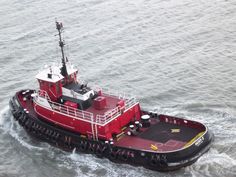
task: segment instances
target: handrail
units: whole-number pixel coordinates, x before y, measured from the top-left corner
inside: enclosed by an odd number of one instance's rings
[[[93,113],[88,112],[86,111],[82,111],[72,107],[61,104],[51,101],[49,96],[48,95],[46,91],[40,90],[39,90],[38,94],[39,96],[44,98],[47,99],[52,109],[62,113],[70,115],[76,117],[87,120],[91,121],[91,117],[93,117]]]
[[[52,108],[53,109],[62,113],[70,115],[76,117],[87,120],[91,121],[91,117],[93,117],[93,113],[88,112],[79,110],[75,108],[68,106],[67,106],[57,103],[50,101],[48,101],[50,104]]]
[[[96,118],[100,124],[101,123],[104,124],[108,122],[118,116],[121,115],[123,109],[123,111],[125,111],[129,109],[129,108],[133,106],[137,103],[135,98],[132,98],[130,99],[125,102],[125,106],[122,107],[118,106],[111,110],[106,112],[104,115],[97,115]]]
[[[116,90],[112,90],[107,88],[102,88],[98,86],[95,86],[91,88],[93,89],[93,90],[97,92],[101,91],[103,95],[106,95],[114,97],[121,99],[128,99],[133,97],[133,96],[124,92],[120,92]]]
[[[38,96],[45,98],[48,102],[53,110],[60,112],[64,114],[67,114],[76,118],[82,119],[94,124],[98,124],[103,125],[110,121],[114,119],[118,116],[121,115],[122,112],[128,110],[128,109],[138,103],[134,97],[128,98],[123,98],[124,96],[121,97],[125,100],[125,104],[123,107],[117,106],[113,109],[106,112],[102,115],[96,115],[96,117],[94,117],[94,114],[90,112],[79,110],[75,108],[58,103],[51,101],[49,96],[48,96],[47,92],[43,90],[39,90],[38,92]],[[104,94],[112,96],[116,96],[111,93],[102,93]]]
[[[51,101],[51,100],[47,92],[43,90],[38,90],[38,95],[41,97],[43,97],[50,101]]]
[[[137,103],[136,99],[137,98],[133,97],[131,98],[127,100],[126,99],[125,105],[125,109],[127,109],[131,107],[132,106]]]

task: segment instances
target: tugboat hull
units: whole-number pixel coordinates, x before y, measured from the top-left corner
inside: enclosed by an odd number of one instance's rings
[[[186,147],[179,150],[162,152],[154,151],[121,146],[107,143],[107,142],[98,140],[98,141],[86,138],[85,136],[78,133],[63,128],[59,126],[46,121],[36,114],[35,114],[32,109],[29,113],[26,109],[25,105],[32,103],[32,100],[28,100],[27,103],[22,103],[18,98],[19,91],[9,102],[10,108],[14,118],[30,135],[55,146],[69,151],[75,150],[80,152],[94,154],[98,157],[103,158],[107,158],[114,162],[119,163],[123,163],[130,164],[136,166],[142,166],[149,169],[159,171],[167,171],[176,170],[183,167],[190,165],[195,162],[198,158],[210,148],[210,145],[213,140],[213,134],[206,130],[204,134],[198,140],[191,143]],[[151,115],[157,119],[159,118],[157,114],[150,113],[146,112],[146,113]]]

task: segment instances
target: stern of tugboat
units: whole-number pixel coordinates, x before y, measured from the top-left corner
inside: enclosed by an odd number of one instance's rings
[[[150,119],[150,126],[142,128],[135,134],[131,135],[129,134],[130,128],[128,128],[122,137],[119,137],[115,143],[116,146],[124,148],[134,149],[136,153],[135,163],[139,164],[153,170],[162,171],[169,171],[178,169],[184,167],[193,163],[203,154],[209,149],[212,142],[214,138],[213,134],[210,132],[206,126],[198,122],[165,115],[160,115],[149,113]]]

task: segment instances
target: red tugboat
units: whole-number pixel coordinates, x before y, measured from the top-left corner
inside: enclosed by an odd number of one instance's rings
[[[13,116],[19,123],[29,134],[42,140],[66,150],[74,150],[94,154],[100,157],[108,158],[112,161],[119,163],[125,163],[133,165],[142,166],[153,170],[164,171],[174,170],[191,164],[197,160],[200,156],[208,150],[213,139],[213,135],[206,126],[198,122],[180,118],[155,113],[142,110],[139,103],[134,97],[124,94],[114,93],[97,87],[93,88],[78,80],[77,75],[78,71],[70,64],[64,54],[64,43],[62,40],[61,33],[63,29],[62,23],[56,22],[56,27],[58,31],[59,41],[62,57],[62,63],[56,67],[56,65],[50,66],[36,75],[39,85],[39,90],[22,90],[16,93],[9,103]]]

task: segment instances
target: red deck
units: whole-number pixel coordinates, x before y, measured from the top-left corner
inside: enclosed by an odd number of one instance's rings
[[[119,140],[114,144],[118,146],[125,147],[135,149],[141,149],[147,151],[152,151],[151,146],[153,145],[157,147],[158,148],[157,151],[162,151],[160,152],[167,151],[173,151],[179,149],[180,149],[188,142],[184,142],[171,139],[169,140],[165,143],[158,142],[145,139],[141,138],[137,136],[125,136]]]
[[[191,124],[187,126],[183,124],[176,124],[168,122],[160,121],[155,120],[157,119],[152,119],[151,122],[151,126],[148,128],[142,128],[138,134],[134,136],[130,136],[126,133],[128,130],[122,135],[118,138],[116,139],[115,144],[115,145],[123,147],[137,149],[141,149],[147,151],[156,151],[160,152],[173,151],[178,150],[182,148],[188,143],[192,140],[200,133],[204,131],[201,127],[197,127],[191,126]],[[178,132],[172,132],[173,129],[177,129],[180,131]],[[154,146],[158,149],[154,150],[150,147]]]

